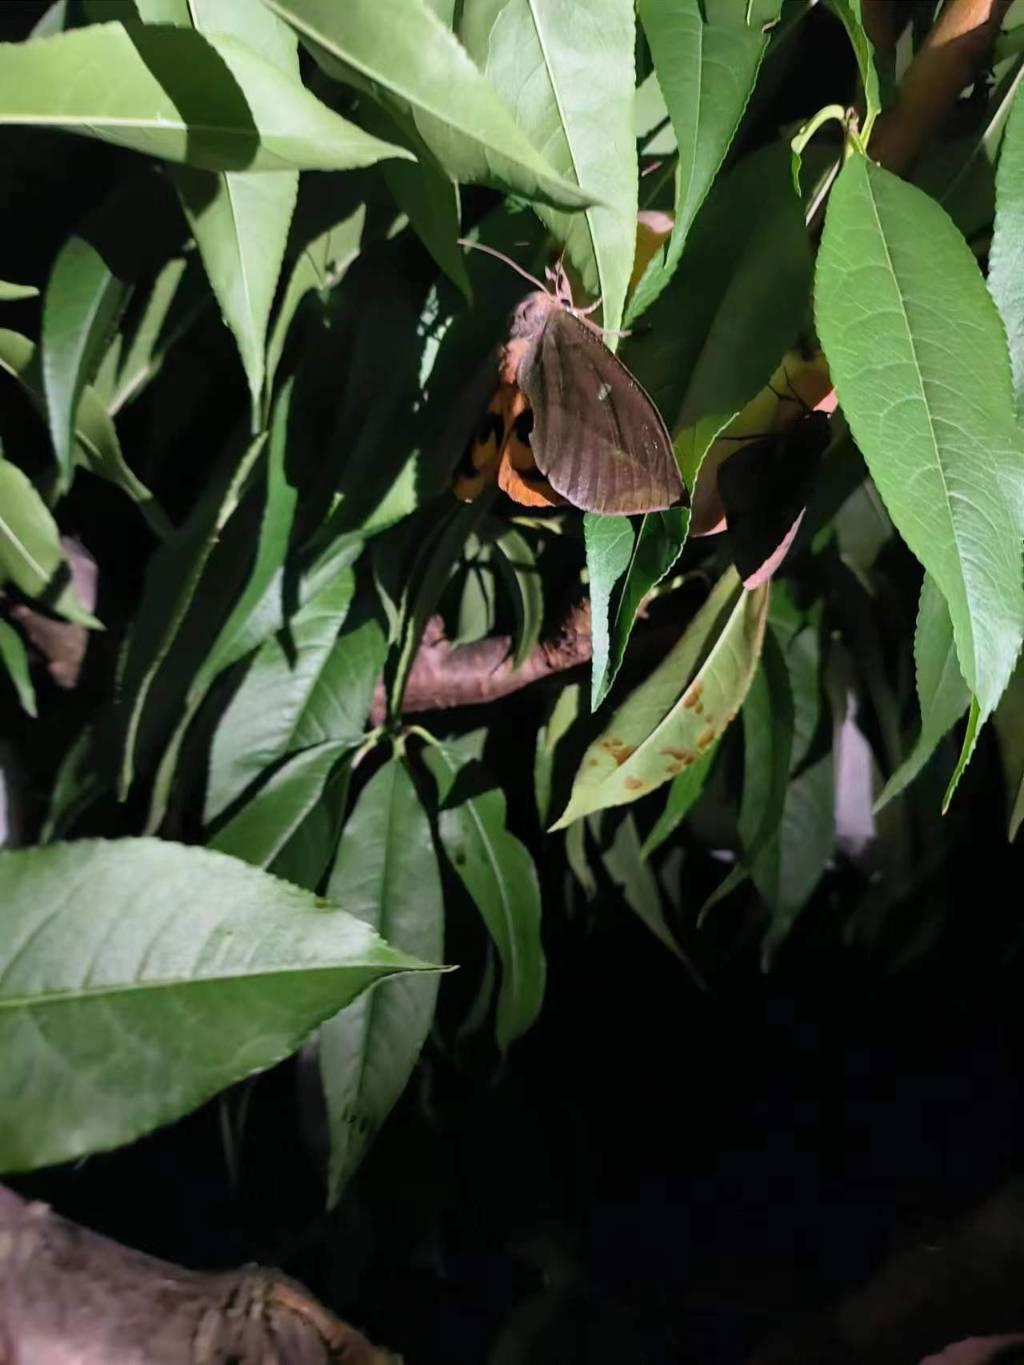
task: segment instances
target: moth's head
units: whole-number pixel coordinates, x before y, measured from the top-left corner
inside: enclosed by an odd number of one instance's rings
[[[532,338],[538,335],[552,309],[562,306],[558,297],[543,290],[538,290],[525,296],[516,307],[511,316],[509,328],[509,338],[513,340],[523,338]]]

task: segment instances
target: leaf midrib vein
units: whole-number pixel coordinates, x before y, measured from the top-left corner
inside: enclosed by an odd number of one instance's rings
[[[553,67],[545,41],[536,8],[536,0],[527,0],[529,12],[535,31],[539,48],[566,143],[576,187],[581,187],[581,179],[568,121],[567,121]],[[599,248],[593,222],[594,206],[585,209],[584,215],[602,292],[606,292],[605,273],[602,253]]]
[[[962,571],[963,557],[956,520],[953,516],[950,491],[942,460],[926,386],[900,284],[883,228],[875,194],[870,178],[866,175],[868,198],[887,267],[897,300],[899,313],[905,327],[908,347],[923,406],[927,417],[928,429],[934,454],[934,462],[941,481],[945,508],[952,537],[956,550],[960,581],[966,599],[967,594],[966,585]],[[970,641],[972,658],[975,644],[972,619],[969,608],[966,617],[966,631]]]

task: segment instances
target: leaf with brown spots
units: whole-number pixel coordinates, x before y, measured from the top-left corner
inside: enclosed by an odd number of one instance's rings
[[[583,814],[636,800],[677,775],[709,750],[742,704],[760,656],[768,599],[768,584],[749,592],[742,588],[734,569],[725,573],[663,662],[618,708],[603,734],[592,743],[579,766],[568,806],[554,828],[563,828]]]

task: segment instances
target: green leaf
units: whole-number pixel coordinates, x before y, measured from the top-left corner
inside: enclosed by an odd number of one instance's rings
[[[275,314],[267,347],[266,364],[266,385],[268,392],[272,388],[289,329],[303,300],[309,293],[324,290],[339,283],[349,267],[359,257],[366,221],[366,204],[361,202],[347,215],[307,244],[294,262]]]
[[[630,326],[662,292],[677,267],[692,224],[724,160],[752,92],[769,36],[761,24],[752,25],[748,7],[731,0],[639,0],[638,10],[678,146],[672,231],[668,243],[659,249],[633,291],[626,319]],[[782,3],[778,0],[773,18]]]
[[[114,416],[140,394],[159,371],[170,348],[189,328],[210,302],[208,285],[193,256],[174,256],[162,266],[145,295],[137,290],[121,331],[105,356],[92,387],[108,414]],[[82,409],[89,401],[87,388],[78,415],[80,425],[83,417]]]
[[[358,681],[352,675],[341,630],[352,600],[355,579],[351,570],[344,570],[292,616],[285,630],[265,641],[250,661],[243,681],[221,717],[212,746],[204,818],[208,823],[222,813],[265,771],[286,756],[330,740],[359,741],[375,680],[360,679],[362,707],[348,689]],[[357,640],[356,649],[362,662],[361,641]]]
[[[1008,841],[1013,842],[1024,819],[1024,661],[1020,660],[1008,687],[993,716],[993,727],[997,740],[1010,808],[1007,835]]]
[[[295,583],[289,566],[283,566],[272,576],[261,597],[245,619],[239,614],[237,630],[223,639],[223,653],[218,645],[219,666],[224,668],[256,651],[275,634],[285,628],[296,612],[307,604],[349,569],[364,547],[360,536],[341,536],[328,544],[313,560]]]
[[[587,837],[587,827],[591,826],[595,841],[599,838],[598,825],[602,817],[598,815],[575,821],[565,830],[565,855],[567,864],[588,901],[593,901],[598,895],[598,884],[588,856]]]
[[[581,207],[591,202],[591,195],[560,176],[520,130],[511,113],[450,31],[422,0],[403,0],[400,24],[391,9],[372,0],[348,0],[341,6],[330,0],[264,0],[272,9],[293,26],[320,66],[332,76],[370,90],[394,112],[411,117],[421,138],[455,181],[489,183],[525,197],[567,208]]]
[[[496,1015],[496,1038],[502,1052],[533,1025],[542,1005],[545,982],[545,962],[541,938],[541,896],[536,870],[529,850],[506,827],[506,798],[477,761],[455,745],[426,745],[421,757],[437,783],[439,804],[438,821],[440,839],[450,863],[478,909],[501,960],[502,972]]]
[[[37,287],[29,285],[22,285],[4,281],[0,281],[0,302],[21,300],[37,296],[39,292]]]
[[[39,844],[47,844],[66,837],[78,818],[108,787],[95,759],[96,734],[92,724],[83,727],[62,758],[51,785],[47,813],[39,835]]]
[[[919,735],[911,751],[901,765],[890,777],[875,803],[875,812],[879,811],[905,789],[919,773],[942,739],[962,715],[970,703],[970,695],[959,669],[948,606],[933,579],[926,574],[921,587],[914,646],[917,692],[921,722]]]
[[[442,172],[419,162],[396,162],[383,162],[382,174],[397,204],[408,217],[413,228],[437,265],[441,268],[467,301],[471,302],[471,292],[462,249],[458,244],[460,225],[460,198],[457,184]]]
[[[649,593],[670,571],[678,559],[685,544],[690,521],[690,508],[673,508],[666,511],[647,514],[641,519],[631,560],[618,592],[614,596],[609,612],[607,663],[600,678],[592,672],[592,709],[597,709],[618,674],[639,609]]]
[[[284,172],[268,177],[255,172],[212,172],[182,166],[173,171],[174,182],[221,311],[236,340],[256,412],[263,392],[268,320],[298,192],[298,171]],[[289,27],[262,5],[242,9],[223,0],[207,0],[192,11],[196,31],[229,36],[247,45],[279,70],[283,77],[298,86],[301,81],[296,39]]]
[[[942,804],[942,813],[946,814],[952,801],[958,783],[972,756],[981,727],[980,709],[976,698],[971,697],[967,722],[957,762],[944,794]]]
[[[76,459],[87,469],[118,487],[135,502],[152,530],[161,539],[170,534],[170,524],[150,490],[141,482],[125,462],[115,427],[99,397],[87,386],[81,394],[75,418]],[[41,416],[45,413],[45,397],[34,344],[18,333],[0,328],[0,366],[18,380]]]
[[[1008,824],[1008,841],[1013,842],[1016,838],[1022,823],[1024,823],[1024,773],[1023,773],[1012,808]]]
[[[660,893],[654,873],[643,856],[633,814],[629,812],[619,824],[611,843],[602,855],[608,874],[622,891],[624,900],[662,944],[670,950],[689,970],[693,970],[665,920]]]
[[[627,517],[586,513],[583,519],[591,608],[592,650],[591,677],[591,710],[596,711],[607,692],[612,676],[609,669],[611,644],[610,615],[613,590],[633,561],[636,537],[634,526]]]
[[[394,758],[368,783],[347,823],[327,889],[331,898],[343,895],[349,911],[407,952],[423,953],[437,961],[443,952],[443,909],[440,879],[429,823],[404,765]],[[320,1068],[327,1108],[330,1148],[327,1202],[335,1204],[376,1133],[406,1086],[433,1020],[439,980],[435,976],[396,983],[397,990],[371,992],[320,1027]]]
[[[1024,586],[1021,579],[1021,542],[1024,531],[1024,438],[1013,423],[1011,377],[1003,329],[972,254],[944,213],[928,196],[858,156],[847,163],[833,187],[818,263],[815,295],[817,324],[843,410],[893,522],[948,602],[961,672],[986,719],[1006,685],[1024,635]]]
[[[543,623],[544,609],[543,585],[533,550],[524,536],[512,526],[506,526],[494,541],[497,553],[494,559],[495,568],[504,578],[510,590],[516,624],[514,665],[519,668],[539,641]]]
[[[384,976],[426,966],[389,946],[360,920],[239,861],[203,849],[147,839],[89,840],[0,854],[0,902],[4,904],[5,931],[0,949],[0,1043],[5,1061],[0,1084],[0,1168],[11,1171],[44,1166],[123,1144],[192,1110],[223,1087],[276,1063],[296,1049],[310,1030]]]
[[[389,115],[381,106],[368,104],[360,111],[363,124],[374,135],[410,145],[417,155],[415,162],[386,162],[382,164],[382,175],[393,198],[436,263],[468,302],[473,301],[463,248],[459,245],[460,227],[460,199],[458,186],[434,157],[416,130],[411,118]]]
[[[274,408],[267,446],[265,499],[256,550],[251,571],[228,616],[207,654],[190,690],[190,696],[200,696],[218,673],[247,652],[249,642],[247,633],[253,613],[266,594],[271,583],[280,572],[286,557],[298,502],[298,492],[290,480],[287,467],[289,424],[293,419],[293,385],[290,380],[282,389]]]
[[[770,612],[760,664],[743,705],[744,766],[742,788],[737,823],[742,856],[700,909],[699,920],[744,882],[765,848],[774,840],[782,821],[792,763],[794,735],[794,710],[792,689],[784,655],[799,622]]]
[[[763,952],[767,962],[786,935],[820,879],[835,847],[835,761],[832,740],[832,719],[823,687],[822,631],[815,621],[796,631],[784,649],[793,707],[789,778],[777,831],[753,858],[752,879],[772,912]],[[770,797],[765,808],[769,818],[772,814]]]
[[[741,589],[733,568],[724,574],[664,661],[617,709],[603,734],[589,746],[579,768],[568,806],[553,829],[561,828],[586,813],[634,801],[697,762],[721,735],[742,704],[758,662],[768,601],[767,585],[750,592]]]
[[[496,584],[495,561],[501,557],[493,546],[482,543],[479,536],[474,535],[469,538],[441,601],[442,615],[447,615],[445,608],[448,602],[457,601],[456,624],[449,637],[453,643],[472,643],[494,634],[496,625]],[[513,597],[518,595],[513,578]]]
[[[248,577],[237,592],[226,620],[202,659],[189,686],[178,722],[157,767],[145,833],[157,832],[164,819],[181,747],[191,724],[217,675],[248,652],[248,633],[254,615],[273,582],[280,574],[285,560],[298,499],[297,490],[289,483],[286,467],[293,387],[291,380],[282,389],[273,411],[266,458],[266,493],[255,555]]]
[[[264,5],[240,6],[233,0],[171,0],[180,6],[180,14],[173,21],[184,27],[193,27],[199,32],[231,37],[246,45],[284,73],[297,78],[300,73],[296,39],[293,31]],[[147,24],[173,22],[169,14],[158,16],[142,8],[141,16]],[[164,4],[167,0],[144,0],[144,4]]]
[[[996,208],[989,262],[988,285],[1003,320],[1008,338],[1018,421],[1024,425],[1024,97],[1015,96],[1005,129],[996,179]]]
[[[760,664],[743,707],[744,763],[744,781],[737,825],[746,865],[754,862],[776,833],[782,820],[788,782],[793,765],[795,734],[794,696],[785,656],[795,636],[795,623],[782,623],[770,617]]]
[[[258,404],[264,386],[267,326],[298,190],[298,172],[285,172],[270,176],[254,173],[214,173],[189,167],[177,167],[172,176],[221,312],[237,343],[253,403]]]
[[[860,132],[865,145],[869,139],[876,117],[881,111],[881,102],[879,78],[875,63],[874,48],[865,30],[861,10],[861,0],[826,0],[827,5],[842,23],[847,32],[857,63],[864,99],[864,117]]]
[[[455,12],[459,0],[426,0],[429,5],[448,28],[454,28]]]
[[[191,0],[127,0],[138,9],[139,17],[148,25],[173,23],[186,26],[190,8],[224,12],[228,7],[222,0]],[[94,17],[97,21],[109,17],[101,12],[105,1],[112,17],[118,6],[124,4],[124,0],[86,0],[89,6],[95,13]],[[254,26],[259,29],[258,21]],[[227,24],[226,31],[231,31]]]
[[[70,480],[75,430],[75,413],[85,385],[92,380],[130,296],[131,284],[117,275],[100,252],[87,238],[75,234],[65,242],[54,262],[44,295],[42,321],[42,369],[51,436],[64,488]]]
[[[352,772],[352,764],[359,755],[353,753],[351,761],[345,759],[332,769],[317,799],[291,834],[267,869],[274,874],[308,889],[319,889],[335,855],[348,807],[348,793]]]
[[[494,498],[496,490],[492,485],[472,503],[459,505],[440,521],[437,529],[423,544],[412,565],[403,597],[399,630],[399,646],[394,662],[394,670],[388,688],[389,714],[398,714],[409,675],[428,620],[436,608],[456,560],[460,556],[467,539],[483,518]]]
[[[91,25],[49,37],[0,46],[0,124],[43,125],[97,138],[159,158],[212,170],[345,169],[372,164],[386,157],[409,158],[406,149],[381,142],[326,108],[306,89],[235,38],[204,35],[179,27],[108,24]]]
[[[69,7],[73,7],[74,0],[52,0],[35,23],[30,31],[30,37],[45,36],[51,33],[62,31],[67,25],[70,17],[68,13]],[[86,1],[86,15],[91,18],[89,0]]]
[[[93,628],[102,628],[101,623],[79,604],[70,581],[70,572],[61,547],[58,528],[41,497],[23,472],[0,455],[0,584],[9,579],[26,595],[39,600],[68,620]]]
[[[803,324],[811,276],[811,259],[802,205],[793,183],[791,154],[787,146],[775,144],[749,155],[715,184],[693,226],[679,268],[645,320],[648,329],[626,342],[624,358],[650,393],[674,435],[677,456],[691,493],[706,449],[725,426],[768,381]]]
[[[590,0],[585,9],[544,0],[478,0],[463,8],[459,35],[491,84],[516,112],[517,122],[565,180],[586,188],[602,202],[572,216],[537,210],[580,274],[586,295],[602,300],[603,326],[619,329],[635,251],[638,177],[633,113],[635,24],[633,0]]]
[[[118,774],[118,789],[122,800],[135,776],[137,759],[147,752],[151,738],[144,723],[151,713],[155,719],[165,701],[154,692],[154,685],[182,631],[194,603],[208,562],[240,502],[267,438],[265,432],[252,441],[232,470],[216,475],[186,521],[168,539],[149,563],[143,597],[127,646],[122,672],[119,701],[123,739]],[[175,669],[175,682],[181,687],[180,669]]]
[[[31,680],[28,657],[21,635],[6,621],[0,619],[0,659],[15,690],[23,710],[34,719],[38,715],[34,688]]]
[[[647,860],[677,829],[696,802],[702,792],[718,750],[717,741],[698,761],[678,774],[671,783],[662,812],[646,837],[641,848],[641,856]]]
[[[334,740],[315,745],[298,753],[277,768],[266,783],[210,841],[210,847],[260,867],[268,867],[281,852],[320,799],[335,767],[354,747],[350,740]]]
[[[534,765],[534,785],[539,821],[545,827],[550,817],[551,800],[555,774],[556,752],[560,743],[579,716],[582,699],[582,689],[578,683],[570,683],[563,686],[558,693],[547,720],[539,729],[537,734]]]
[[[717,905],[741,886],[777,836],[784,816],[790,776],[796,765],[793,759],[795,720],[793,713],[793,688],[785,655],[802,620],[784,591],[777,592],[769,616],[759,667],[743,705],[743,776],[737,832],[740,836],[741,857],[700,908],[698,923]]]

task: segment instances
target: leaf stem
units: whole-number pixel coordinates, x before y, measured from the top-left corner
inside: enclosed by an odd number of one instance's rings
[[[822,108],[805,123],[801,127],[790,142],[795,155],[801,156],[808,144],[821,127],[831,121],[839,122],[847,134],[849,133],[848,122],[848,113],[845,106],[838,104],[831,104]]]

